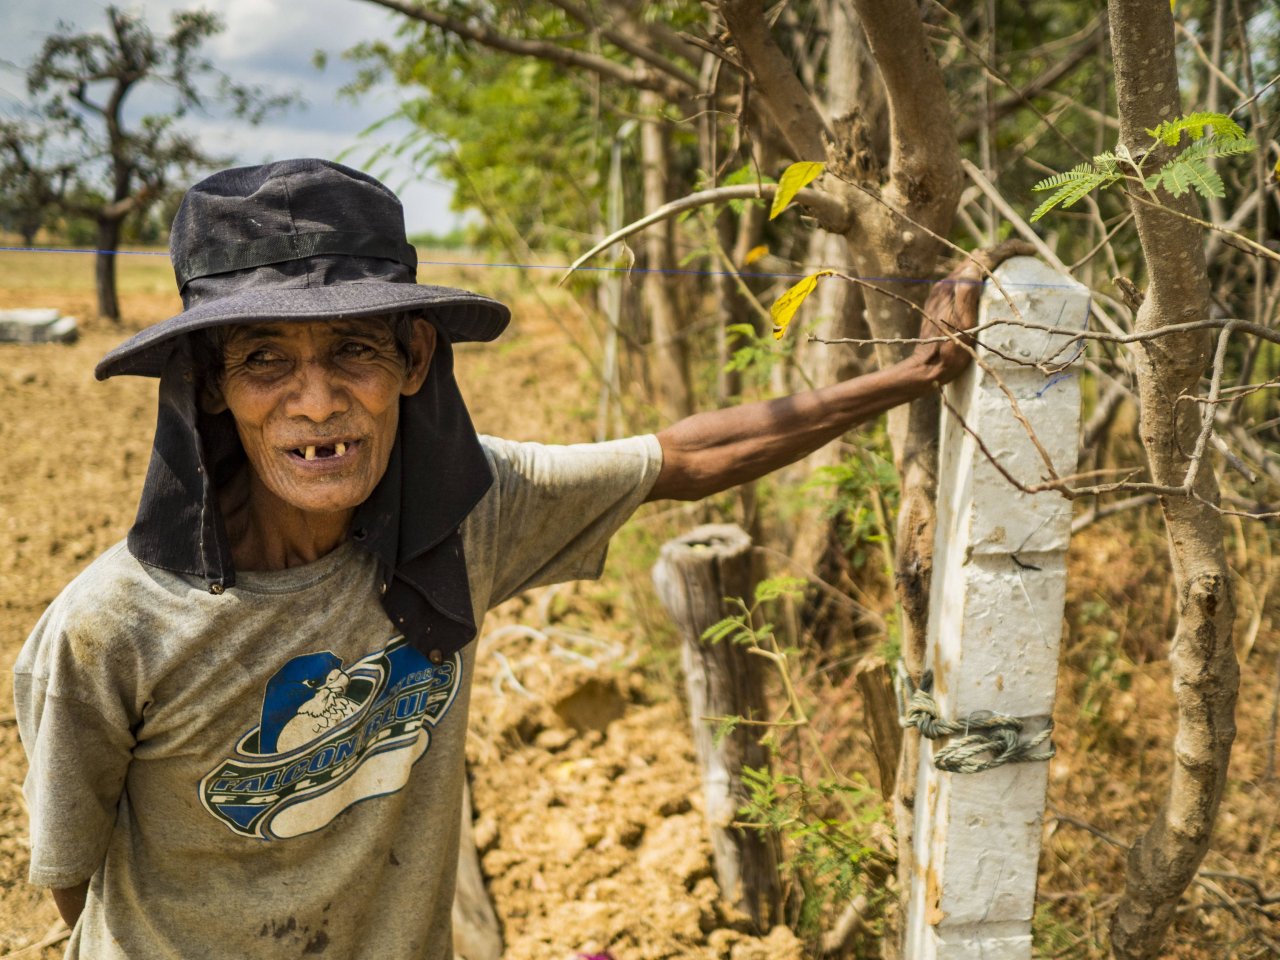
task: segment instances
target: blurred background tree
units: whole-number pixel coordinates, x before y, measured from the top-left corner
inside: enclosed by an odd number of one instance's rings
[[[200,54],[201,45],[223,28],[216,15],[200,10],[173,12],[169,33],[158,36],[140,15],[108,5],[106,31],[78,33],[71,24],[61,23],[26,69],[26,85],[31,98],[27,117],[0,122],[0,183],[10,215],[21,228],[45,222],[51,212],[92,222],[97,253],[95,274],[99,315],[116,321],[120,315],[114,262],[127,218],[144,225],[147,210],[198,171],[228,164],[230,159],[203,151],[193,134],[180,130],[177,121],[215,101],[228,104],[236,115],[254,124],[294,99],[235,82]],[[168,110],[132,117],[127,108],[130,97],[144,84],[170,92]]]

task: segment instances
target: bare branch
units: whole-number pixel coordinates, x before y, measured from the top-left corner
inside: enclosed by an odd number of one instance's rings
[[[573,0],[549,0],[552,4],[592,30],[613,45],[662,71],[678,82],[686,86],[692,93],[700,88],[698,77],[690,73],[646,44],[639,42],[626,31],[602,24],[595,18],[590,10]],[[626,27],[634,28],[636,24],[628,21]]]
[[[1153,208],[1161,212],[1223,235],[1223,242],[1244,252],[1275,261],[1280,263],[1280,254],[1249,238],[1231,231],[1226,228],[1158,202],[1136,193],[1130,193],[1129,199],[1147,207]]]
[[[1227,347],[1231,334],[1235,328],[1234,322],[1229,322],[1221,329],[1213,363],[1210,389],[1202,416],[1202,426],[1189,461],[1183,485],[1188,488],[1194,487],[1202,460],[1214,425],[1214,414],[1213,405],[1217,402],[1220,392]]]
[[[1251,436],[1243,426],[1219,414],[1217,426],[1227,434],[1240,450],[1254,462],[1269,479],[1280,485],[1280,458]]]
[[[1113,421],[1115,415],[1123,401],[1132,394],[1122,383],[1113,381],[1107,384],[1089,420],[1081,428],[1080,453],[1097,449],[1103,435]]]
[[[1116,514],[1156,503],[1158,498],[1155,494],[1148,493],[1139,495],[1104,505],[1094,504],[1087,512],[1072,520],[1071,532],[1073,536],[1094,523],[1105,518]]]
[[[1245,478],[1251,484],[1256,484],[1260,478],[1257,473],[1250,468],[1235,454],[1221,437],[1215,433],[1211,433],[1209,438],[1211,443],[1228,464]]]
[[[694,193],[666,204],[603,239],[572,263],[558,282],[562,284],[574,270],[613,244],[650,226],[701,206],[733,200],[771,199],[778,188],[776,184],[761,183],[719,187]],[[796,200],[819,216],[826,228],[838,232],[845,232],[851,219],[851,212],[843,200],[828,193],[806,187],[797,193]]]
[[[678,102],[697,91],[675,81],[668,75],[650,70],[631,69],[617,62],[590,52],[580,51],[549,42],[508,36],[487,25],[467,22],[406,0],[364,0],[369,3],[384,7],[462,38],[505,52],[533,57],[573,68],[586,70],[619,83],[655,92],[670,100]]]
[[[926,40],[917,5],[909,0],[852,0],[885,86],[889,106],[892,153],[889,168],[891,182],[905,196],[958,197],[960,186],[958,172],[959,150],[950,103],[942,74]],[[915,204],[928,205],[916,199]]]
[[[1074,72],[1081,63],[1096,51],[1106,36],[1106,19],[1100,14],[1090,27],[1086,28],[1086,34],[1068,54],[1021,89],[1012,88],[1012,93],[991,105],[992,119],[999,120],[1025,105],[1031,106],[1031,98],[1052,87],[1060,80]],[[985,120],[971,120],[958,130],[957,137],[963,141],[975,136]],[[1007,84],[1007,80],[984,61],[983,65],[997,80]],[[970,48],[970,53],[976,53],[975,48]],[[1055,125],[1049,124],[1053,130]],[[1048,119],[1041,115],[1042,120]]]
[[[722,0],[718,5],[738,50],[754,96],[773,124],[783,133],[797,160],[820,161],[826,156],[823,132],[830,133],[820,111],[798,78],[789,60],[775,42],[758,0]]]
[[[1138,355],[1137,378],[1141,407],[1140,436],[1156,486],[1182,479],[1182,496],[1165,496],[1161,501],[1180,610],[1169,656],[1178,711],[1169,785],[1164,804],[1128,854],[1124,894],[1110,924],[1112,950],[1119,960],[1148,960],[1158,955],[1182,893],[1192,881],[1208,848],[1227,773],[1235,731],[1234,712],[1240,676],[1232,636],[1234,597],[1223,541],[1218,485],[1212,471],[1189,470],[1184,450],[1197,447],[1197,424],[1175,416],[1178,397],[1194,394],[1206,364],[1206,338],[1187,333],[1163,339]],[[1209,283],[1200,228],[1219,229],[1191,214],[1198,209],[1193,195],[1156,203],[1132,188],[1129,194],[1149,279],[1145,299],[1135,318],[1138,333],[1147,334],[1208,317]],[[1108,0],[1121,143],[1134,152],[1151,142],[1146,130],[1181,112],[1172,15],[1166,0]],[[1168,151],[1160,147],[1150,157],[1160,163]]]
[[[1070,275],[1071,271],[1012,207],[976,166],[963,157],[960,162],[962,168],[971,181],[990,199],[996,208],[1009,222],[1019,235],[1031,243],[1045,260],[1065,274]],[[1097,303],[1096,294],[1090,305],[1090,311],[1113,334],[1121,337],[1125,335],[1123,329]]]
[[[1246,95],[1230,76],[1223,71],[1219,65],[1204,49],[1195,34],[1180,22],[1175,21],[1175,28],[1180,35],[1191,44],[1197,57],[1217,80],[1227,86],[1242,100]]]

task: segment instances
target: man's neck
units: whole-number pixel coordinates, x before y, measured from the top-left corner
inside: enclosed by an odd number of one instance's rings
[[[345,540],[355,510],[351,509],[334,513],[314,513],[301,510],[276,496],[260,481],[250,466],[246,467],[219,492],[224,521],[231,541],[233,561],[236,569],[242,571],[279,571],[314,562],[338,547]]]

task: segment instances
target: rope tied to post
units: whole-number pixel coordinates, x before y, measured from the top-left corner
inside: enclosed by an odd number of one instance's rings
[[[948,736],[957,738],[934,751],[934,764],[940,770],[955,773],[976,773],[1009,763],[1046,761],[1055,755],[1055,747],[1050,741],[1045,749],[1039,749],[1051,737],[1053,726],[1051,717],[1044,729],[1023,741],[1021,734],[1023,722],[1018,718],[987,711],[976,711],[961,720],[947,720],[942,717],[937,703],[931,694],[933,680],[932,671],[925,672],[918,687],[913,683],[903,660],[898,659],[894,685],[901,728],[914,727],[925,737],[934,741]]]

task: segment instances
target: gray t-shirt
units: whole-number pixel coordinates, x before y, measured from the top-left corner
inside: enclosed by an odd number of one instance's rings
[[[435,665],[398,636],[378,602],[375,559],[348,543],[312,564],[279,572],[239,574],[237,586],[216,597],[195,581],[141,564],[119,543],[96,560],[49,606],[15,664],[17,717],[31,766],[24,788],[31,819],[31,882],[65,888],[91,878],[86,908],[71,937],[67,957],[109,958],[277,958],[320,954],[332,958],[446,958],[452,955],[450,920],[456,870],[466,726],[475,644]],[[661,466],[660,446],[650,437],[558,448],[483,438],[496,483],[462,526],[476,623],[488,608],[531,586],[600,575],[609,538],[646,497]]]

